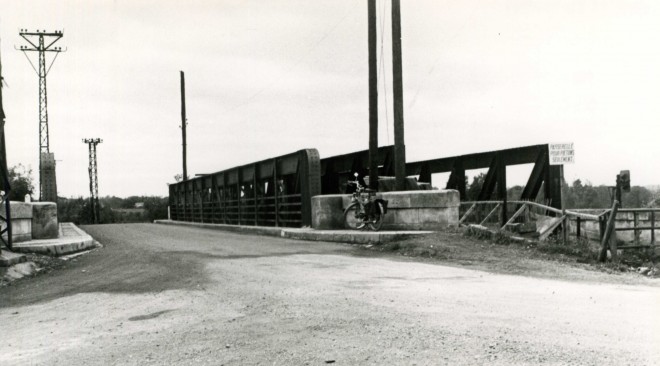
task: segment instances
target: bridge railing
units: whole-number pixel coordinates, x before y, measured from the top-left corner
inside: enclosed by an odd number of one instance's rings
[[[618,224],[613,230],[623,233],[633,231],[631,245],[622,246],[617,249],[641,249],[639,248],[650,249],[656,247],[656,230],[660,230],[660,225],[656,224],[656,219],[660,218],[660,208],[622,208],[617,211],[616,223]],[[642,238],[642,234],[648,232],[648,238]]]
[[[530,222],[530,212],[545,216],[554,215],[555,219],[550,222],[539,234],[539,239],[544,240],[556,229],[561,225],[574,221],[577,225],[576,235],[579,239],[581,235],[580,227],[584,222],[589,221],[595,222],[599,225],[605,221],[603,214],[597,215],[579,212],[571,210],[562,210],[533,201],[523,201],[513,200],[509,201],[471,201],[461,202],[461,206],[459,224],[465,224],[469,222],[473,222],[483,225],[489,224],[497,226],[499,230],[504,230],[509,226],[518,223]],[[508,207],[505,212],[514,212],[512,216],[507,216],[505,221],[503,221],[502,212],[506,204]],[[569,230],[564,230],[567,235]],[[602,238],[602,232],[598,234]]]
[[[469,222],[490,226],[496,225],[499,230],[503,230],[516,223],[525,223],[531,220],[529,213],[534,209],[537,219],[541,216],[555,215],[543,225],[543,229],[538,232],[538,240],[544,240],[562,225],[563,240],[565,245],[569,234],[574,235],[578,238],[585,237],[589,239],[597,239],[601,244],[601,250],[599,256],[599,261],[605,261],[608,249],[614,262],[618,261],[617,252],[621,250],[636,249],[647,250],[651,255],[658,246],[656,239],[656,230],[660,230],[660,225],[655,221],[660,214],[660,208],[635,208],[619,209],[616,201],[611,209],[583,210],[558,209],[532,201],[469,201],[461,203],[459,224],[465,225]],[[513,206],[515,213],[503,223],[502,208],[505,205]],[[597,210],[597,214],[584,212]],[[642,239],[642,234],[647,232],[648,236]],[[617,245],[619,241],[626,243],[622,246]],[[624,235],[633,232],[630,238]],[[613,232],[621,233],[619,238]]]
[[[314,149],[305,149],[297,152],[237,167],[176,183],[169,186],[169,196],[170,218],[176,221],[182,221],[237,225],[302,227],[311,225],[311,197],[321,193],[319,153]]]

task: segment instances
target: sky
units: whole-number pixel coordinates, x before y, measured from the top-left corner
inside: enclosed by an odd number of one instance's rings
[[[18,29],[62,30],[65,36],[56,44],[68,50],[57,57],[47,77],[50,148],[57,160],[58,195],[66,197],[89,196],[88,149],[82,138],[103,138],[98,148],[99,195],[168,195],[167,187],[182,170],[179,70],[185,71],[188,126],[188,175],[214,172],[307,148],[317,148],[322,158],[368,148],[367,0],[243,0],[239,1],[103,0],[18,1],[0,0],[0,48],[6,87],[3,92],[6,115],[7,155],[10,166],[21,163],[38,172],[38,77],[23,53],[14,48],[24,44]],[[619,170],[630,169],[632,185],[660,185],[660,173],[656,159],[660,152],[660,2],[607,0],[489,1],[401,0],[405,139],[408,162],[538,144],[575,143],[575,163],[565,166],[565,179],[612,185]],[[393,145],[390,0],[378,0],[379,24],[379,145]],[[524,184],[532,166],[508,167],[509,185]],[[434,185],[443,186],[446,176],[434,176]]]

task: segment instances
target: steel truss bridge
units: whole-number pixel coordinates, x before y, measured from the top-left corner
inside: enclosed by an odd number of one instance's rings
[[[169,200],[171,220],[238,225],[277,226],[299,227],[311,226],[311,197],[321,194],[335,194],[344,192],[345,184],[356,171],[362,176],[368,176],[368,150],[321,159],[316,149],[306,149],[294,153],[241,166],[175,183],[169,186]],[[463,201],[466,197],[466,170],[488,169],[478,200],[494,199],[507,200],[506,167],[523,164],[535,164],[518,201],[534,201],[541,192],[549,206],[561,209],[561,195],[562,165],[549,165],[549,149],[547,144],[529,146],[407,163],[406,176],[418,176],[420,182],[431,183],[432,173],[451,173],[445,188],[458,190]],[[394,146],[379,147],[378,154],[379,176],[394,176]]]

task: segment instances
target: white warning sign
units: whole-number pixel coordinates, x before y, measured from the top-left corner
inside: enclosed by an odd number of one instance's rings
[[[549,161],[550,165],[557,165],[570,164],[574,163],[574,143],[558,143],[554,144],[549,144]]]

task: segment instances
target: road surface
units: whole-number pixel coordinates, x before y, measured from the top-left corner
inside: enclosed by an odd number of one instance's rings
[[[0,365],[385,365],[518,365],[537,364],[560,365],[660,365],[660,289],[656,287],[572,282],[496,274],[415,261],[391,255],[377,255],[349,245],[296,241],[200,229],[143,224],[87,226],[83,228],[105,246],[66,264],[64,268],[0,289]]]

